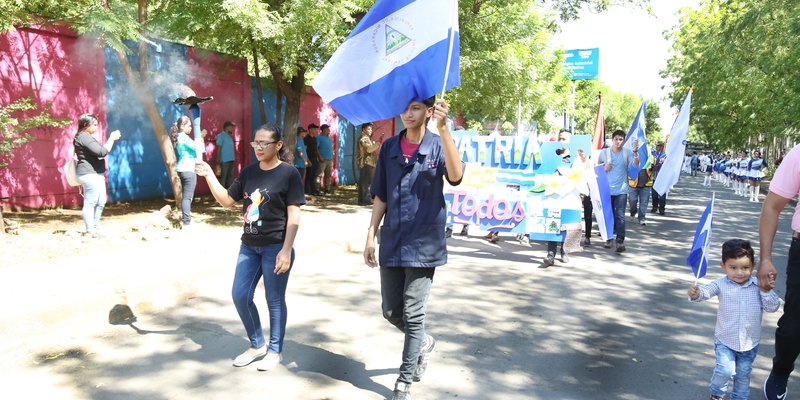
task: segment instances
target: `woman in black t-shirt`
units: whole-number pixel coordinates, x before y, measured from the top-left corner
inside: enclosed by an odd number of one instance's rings
[[[216,200],[224,207],[229,207],[242,200],[244,226],[232,291],[233,300],[250,341],[250,348],[234,359],[234,366],[241,367],[263,358],[257,366],[257,370],[266,371],[280,364],[287,317],[285,296],[290,270],[294,260],[293,244],[299,226],[300,206],[305,203],[304,193],[300,175],[296,168],[283,161],[286,152],[280,128],[273,126],[263,126],[255,130],[253,146],[259,162],[246,167],[227,190],[220,184],[207,163],[201,162],[197,164],[195,172],[200,176],[204,176]],[[263,275],[270,320],[269,340],[265,342],[258,311],[253,300],[256,285]]]

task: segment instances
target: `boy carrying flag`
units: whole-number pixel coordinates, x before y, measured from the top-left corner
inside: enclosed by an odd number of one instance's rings
[[[728,383],[733,376],[733,387],[730,399],[748,399],[750,377],[753,362],[758,352],[761,329],[762,311],[776,312],[780,305],[780,297],[772,290],[766,291],[758,287],[756,278],[751,275],[754,269],[754,252],[749,241],[740,239],[734,239],[723,242],[721,267],[727,275],[706,285],[698,286],[694,284],[687,291],[692,302],[701,302],[718,295],[719,303],[715,333],[715,345],[716,363],[710,383],[711,400],[723,400],[727,393]]]

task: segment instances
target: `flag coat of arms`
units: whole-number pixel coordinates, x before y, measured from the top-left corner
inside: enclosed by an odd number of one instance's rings
[[[398,116],[412,100],[423,100],[460,84],[458,15],[457,0],[378,0],[332,56],[312,84],[317,93],[341,115],[355,125]]]

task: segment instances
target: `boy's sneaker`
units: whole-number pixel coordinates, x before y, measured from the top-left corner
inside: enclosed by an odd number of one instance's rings
[[[607,240],[604,245],[603,247],[606,248],[611,248],[612,246],[613,241],[611,240]]]
[[[448,228],[445,229],[445,237],[448,238],[452,237],[453,229],[448,227]]]
[[[391,400],[411,400],[410,389],[410,384],[401,381],[397,381],[395,386]]]
[[[562,263],[567,263],[569,262],[569,258],[567,254],[567,253],[562,250],[560,253],[560,259]]]
[[[787,392],[787,388],[788,376],[783,377],[781,376],[776,376],[771,373],[764,383],[764,395],[766,400],[786,400]]]
[[[709,400],[724,400],[724,398],[723,396],[719,396],[711,395]]]
[[[622,243],[617,243],[616,251],[617,253],[621,253],[625,251],[626,249],[625,245]]]
[[[555,257],[553,254],[549,254],[543,259],[543,263],[541,267],[542,268],[546,268],[550,266],[554,265],[555,261]]]
[[[434,350],[436,342],[434,338],[430,335],[426,334],[426,341],[420,350],[420,354],[417,362],[417,366],[412,378],[414,382],[419,382],[425,374],[430,356],[431,352]]]
[[[582,241],[583,246],[591,246],[591,242],[590,237],[586,237],[583,242]]]
[[[468,225],[464,225],[462,228],[461,233],[460,231],[460,236],[468,236],[469,228],[469,226]]]

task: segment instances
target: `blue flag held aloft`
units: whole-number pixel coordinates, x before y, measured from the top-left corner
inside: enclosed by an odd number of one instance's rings
[[[458,0],[378,0],[331,57],[312,84],[317,93],[341,115],[355,125],[398,116],[412,100],[425,100],[444,90],[460,85],[459,56]]]
[[[646,140],[646,102],[643,102],[627,135],[623,147],[630,149],[635,153],[639,153],[639,165],[635,166],[630,162],[628,169],[628,176],[635,180],[641,170],[647,162],[650,154]]]
[[[691,250],[687,259],[687,265],[691,267],[694,273],[696,279],[700,279],[706,274],[708,263],[708,254],[711,241],[713,210],[715,195],[713,195],[700,219],[694,238]]]

